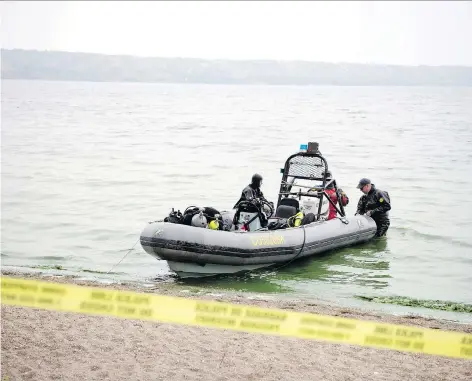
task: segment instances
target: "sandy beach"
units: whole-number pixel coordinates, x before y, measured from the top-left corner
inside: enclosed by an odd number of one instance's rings
[[[73,314],[1,305],[1,360],[2,380],[16,381],[25,380],[219,380],[440,380],[472,380],[472,361],[331,343],[194,327]],[[198,295],[199,299],[210,299],[362,319],[472,333],[472,325],[411,316],[402,317],[330,306],[312,301],[296,301],[250,298],[244,293],[220,293],[216,294]],[[40,275],[7,273],[3,270],[2,275],[119,289],[182,296],[181,289],[163,282],[150,289],[142,289],[132,285],[100,285],[67,277],[44,278]],[[186,297],[197,298],[190,293]]]

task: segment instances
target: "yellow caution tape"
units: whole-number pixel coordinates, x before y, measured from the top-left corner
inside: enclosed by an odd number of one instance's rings
[[[472,359],[472,334],[413,327],[313,314],[210,301],[205,301],[151,294],[113,290],[41,281],[1,277],[1,304],[13,305],[60,311],[74,312],[95,315],[103,315],[131,319],[137,319],[226,329],[334,342],[459,358]]]

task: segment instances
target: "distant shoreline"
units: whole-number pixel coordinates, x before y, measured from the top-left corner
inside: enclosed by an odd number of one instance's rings
[[[96,82],[202,84],[241,85],[310,86],[413,86],[438,87],[451,86],[468,87],[472,86],[472,67],[464,66],[410,66],[348,63],[335,63],[300,61],[244,60],[142,57],[123,55],[108,55],[92,53],[86,53],[9,49],[1,49],[2,66],[2,79],[41,80],[77,82]]]
[[[186,82],[160,82],[128,81],[117,81],[113,80],[107,81],[91,80],[69,79],[53,79],[31,78],[2,78],[2,82],[9,81],[27,81],[46,82],[69,83],[112,84],[121,84],[162,85],[179,85],[202,86],[230,86],[269,87],[315,87],[346,87],[385,88],[389,88],[393,87],[400,88],[404,87],[413,88],[470,88],[472,85],[437,85],[433,84],[429,85],[406,85],[402,84],[394,85],[365,85],[321,84],[309,84],[305,85],[289,84],[280,84],[236,83],[202,83],[194,82],[190,83]]]
[[[2,82],[4,83],[8,81],[13,82],[17,81],[57,83],[98,84],[135,85],[147,85],[151,86],[160,85],[172,85],[195,86],[220,86],[224,87],[229,86],[252,87],[266,87],[281,88],[285,87],[318,88],[329,88],[333,87],[344,88],[406,88],[459,88],[463,89],[472,87],[472,85],[286,85],[264,84],[250,84],[243,83],[239,84],[217,83],[196,83],[174,82],[146,82],[124,81],[107,81],[85,80],[75,80],[53,79],[19,78],[2,78]]]
[[[360,63],[345,61],[335,62],[323,61],[287,59],[283,60],[269,59],[237,59],[215,58],[184,57],[178,56],[168,57],[145,55],[119,54],[112,54],[78,51],[50,50],[24,49],[16,48],[11,49],[3,48],[0,51],[8,53],[13,52],[26,52],[46,54],[64,54],[103,57],[109,57],[127,59],[151,59],[174,60],[186,60],[208,62],[215,62],[219,61],[223,62],[242,63],[282,63],[320,64],[331,65],[348,65],[367,66],[407,68],[468,68],[472,69],[472,65],[428,65],[424,64],[416,65],[389,64],[371,63]]]

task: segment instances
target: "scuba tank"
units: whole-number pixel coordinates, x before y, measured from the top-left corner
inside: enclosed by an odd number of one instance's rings
[[[304,217],[304,214],[302,210],[295,215],[294,222],[294,227],[296,227],[300,226]]]
[[[304,216],[304,212],[301,210],[296,214],[292,216],[287,219],[287,223],[289,227],[299,227],[302,223]]]
[[[208,224],[207,219],[203,214],[203,213],[201,210],[200,212],[194,215],[191,220],[191,226],[206,228]]]
[[[218,219],[214,219],[210,221],[208,225],[208,228],[212,230],[218,230],[219,228],[219,224],[220,226]]]

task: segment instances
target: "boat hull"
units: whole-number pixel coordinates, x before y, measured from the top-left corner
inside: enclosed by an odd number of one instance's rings
[[[170,269],[180,278],[193,278],[210,277],[225,274],[229,275],[252,271],[268,267],[274,264],[246,265],[228,265],[205,263],[207,264],[199,264],[184,262],[167,261]]]
[[[373,219],[366,216],[356,215],[342,220],[338,218],[328,221],[321,221],[294,228],[265,231],[246,232],[234,231],[218,231],[179,224],[164,222],[152,222],[145,227],[140,238],[141,245],[146,252],[158,259],[167,261],[171,270],[175,272],[179,277],[193,277],[212,276],[220,274],[230,274],[283,264],[294,259],[298,259],[313,256],[331,250],[354,245],[369,241],[376,235],[376,225]]]

